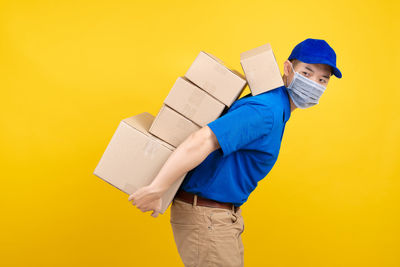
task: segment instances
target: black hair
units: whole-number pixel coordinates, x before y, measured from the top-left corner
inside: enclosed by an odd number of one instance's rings
[[[291,59],[289,60],[292,64],[294,68],[298,63],[299,61],[296,59]]]

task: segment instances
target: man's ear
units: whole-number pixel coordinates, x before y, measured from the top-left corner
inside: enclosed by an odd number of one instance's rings
[[[287,78],[288,77],[291,71],[291,65],[290,67],[291,62],[288,60],[287,59],[284,63],[283,72],[284,70],[284,74]]]

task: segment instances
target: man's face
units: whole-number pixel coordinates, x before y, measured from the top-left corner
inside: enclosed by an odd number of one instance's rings
[[[314,81],[326,87],[329,81],[331,74],[332,69],[329,65],[323,64],[311,64],[302,62],[297,60],[297,62],[294,67],[295,71],[309,79]],[[284,73],[287,78],[287,82],[286,87],[290,84],[293,78],[294,74],[292,69],[290,65],[293,64],[287,59],[284,63]]]

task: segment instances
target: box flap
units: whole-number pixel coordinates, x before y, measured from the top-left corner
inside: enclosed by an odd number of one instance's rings
[[[243,52],[240,54],[240,58],[241,60],[245,60],[246,59],[254,56],[267,51],[272,50],[271,45],[268,43],[263,45],[247,51]]]
[[[122,123],[124,123],[134,128],[149,137],[155,140],[167,148],[171,150],[174,150],[175,148],[166,142],[149,133],[149,130],[153,122],[155,117],[151,114],[147,112],[143,112],[141,113],[136,115],[122,120]]]
[[[225,65],[223,61],[215,56],[211,54],[204,51],[200,51],[200,53],[203,53],[207,55],[216,61],[223,65]]]
[[[144,112],[122,120],[124,121],[124,122],[138,130],[144,133],[147,133],[154,119],[154,116],[151,114],[147,112]]]

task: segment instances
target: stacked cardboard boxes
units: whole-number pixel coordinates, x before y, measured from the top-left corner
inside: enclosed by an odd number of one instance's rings
[[[240,95],[246,84],[246,79],[237,72],[226,67],[222,61],[210,54],[201,51],[192,64],[184,77],[178,77],[155,118],[151,114],[144,112],[121,121],[118,127],[99,162],[94,172],[95,175],[126,193],[131,194],[139,188],[150,184],[175,148],[191,134],[220,116],[225,108],[230,106]],[[165,213],[186,174],[176,181],[162,197],[162,207],[159,213]]]
[[[214,56],[203,51],[201,51],[184,76],[178,78],[164,102],[149,131],[156,136],[172,145],[176,147],[192,133],[208,123],[218,118],[224,110],[225,106],[229,107],[239,96],[243,90],[246,84],[246,80],[238,73],[226,67],[223,62]]]

